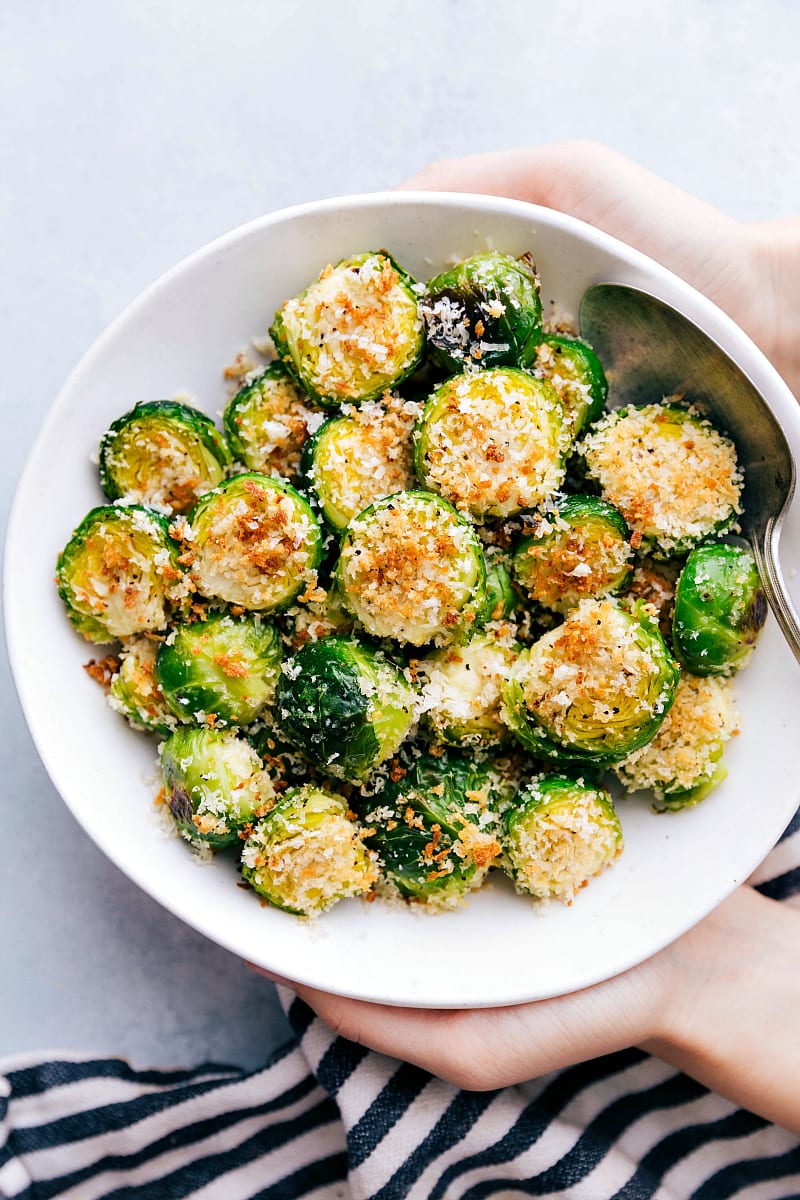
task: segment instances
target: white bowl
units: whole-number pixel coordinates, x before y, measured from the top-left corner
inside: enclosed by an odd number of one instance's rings
[[[386,247],[418,278],[429,278],[451,260],[490,247],[516,254],[532,249],[541,273],[544,300],[575,314],[584,288],[601,280],[641,286],[676,307],[711,335],[745,369],[782,423],[796,456],[800,450],[800,409],[762,354],[724,314],[681,280],[640,254],[572,218],[519,202],[469,195],[390,193],[324,201],[272,214],[230,233],[184,261],[147,290],[104,334],[68,379],[36,443],[18,489],[8,534],[5,583],[8,644],[20,698],[37,748],[55,785],[82,826],[118,867],[173,913],[231,951],[286,977],[342,994],[395,1004],[446,1007],[501,1005],[568,992],[612,976],[651,955],[699,920],[749,875],[779,837],[799,802],[795,720],[800,702],[800,673],[771,618],[752,662],[737,682],[743,730],[726,751],[729,779],[695,810],[656,816],[644,802],[620,802],[627,849],[613,868],[591,883],[570,908],[553,904],[542,914],[501,880],[471,898],[462,910],[431,918],[378,903],[344,902],[313,924],[261,906],[257,898],[236,886],[237,871],[227,858],[201,869],[183,841],[163,837],[153,813],[155,742],[131,729],[108,708],[101,690],[80,668],[97,651],[72,632],[53,584],[54,559],[85,512],[103,499],[90,457],[110,422],[140,400],[164,398],[186,389],[208,413],[219,413],[227,399],[221,370],[252,336],[263,335],[279,302],[301,289],[326,263],[364,249]],[[787,576],[798,557],[797,511],[786,527]],[[20,850],[34,855],[38,830],[32,813],[31,846]]]

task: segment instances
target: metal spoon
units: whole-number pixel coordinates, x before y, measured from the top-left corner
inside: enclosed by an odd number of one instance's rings
[[[744,512],[740,520],[742,532],[750,542],[767,599],[796,658],[800,664],[800,621],[788,594],[779,561],[780,531],[795,488],[795,467],[785,434],[761,393],[719,345],[675,309],[644,292],[621,284],[599,284],[588,289],[580,304],[580,334],[594,347],[608,375],[613,403],[650,403],[678,393],[696,405],[734,439],[745,474]]]

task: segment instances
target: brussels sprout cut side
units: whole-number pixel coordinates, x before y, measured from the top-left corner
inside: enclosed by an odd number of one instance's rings
[[[556,335],[544,335],[536,346],[531,369],[535,375],[548,381],[553,385],[563,403],[571,435],[575,439],[599,417],[605,406],[608,393],[608,384],[601,364],[589,346],[575,339]]]
[[[313,786],[289,789],[266,817],[258,823],[245,843],[242,853],[242,875],[254,890],[275,906],[297,915],[313,916],[329,908],[339,900],[370,891],[378,878],[374,860],[365,848],[360,830],[342,797]]]
[[[250,610],[268,613],[284,608],[315,579],[314,573],[322,555],[322,533],[308,502],[288,483],[255,473],[245,473],[234,477],[202,499],[191,514],[189,538],[194,557],[192,573],[198,592],[211,599],[219,599]]]
[[[623,591],[632,578],[630,535],[622,516],[613,506],[602,500],[591,496],[571,495],[555,501],[552,510],[540,515],[535,534],[521,540],[513,559],[513,573],[517,581],[527,592],[531,600],[551,610],[564,613],[585,598],[599,597]]]
[[[682,672],[673,705],[653,740],[613,768],[627,791],[652,790],[662,809],[677,810],[696,805],[727,777],[727,770],[721,760],[725,745],[736,729],[737,717],[730,681],[711,678],[700,678]]]
[[[741,546],[719,544],[702,546],[690,554],[677,583],[673,621],[673,643],[676,656],[689,671],[701,676],[730,674],[746,665],[767,615],[767,604],[752,553]]]
[[[185,591],[182,571],[177,563],[178,548],[169,536],[167,520],[154,511],[141,506],[99,506],[87,514],[57,560],[57,579],[59,592],[75,628],[92,642],[105,643],[147,632],[163,630],[167,624],[173,602],[180,602]]]
[[[303,446],[308,436],[308,424],[312,416],[308,398],[280,363],[273,363],[256,378],[242,388],[230,402],[223,413],[223,425],[233,459],[251,471],[293,479],[298,473]]]
[[[481,545],[471,525],[459,515],[452,506],[433,494],[409,490],[384,499],[365,510],[351,522],[344,536],[335,575],[344,603],[371,634],[418,646],[431,642],[468,641],[476,621],[485,613],[487,600],[485,563]]]
[[[427,487],[440,493],[476,521],[509,516],[524,508],[539,505],[559,487],[564,477],[564,459],[568,441],[562,403],[551,385],[517,369],[502,368],[477,372],[469,372],[446,381],[429,398],[415,429],[415,462],[417,473]]]
[[[116,711],[127,718],[134,727],[147,731],[167,735],[175,729],[179,719],[170,709],[155,676],[155,664],[159,643],[146,637],[139,637],[128,642],[121,654],[121,663],[119,671],[111,682],[108,699],[110,706]]]
[[[466,647],[445,647],[429,655],[418,664],[419,678],[423,685],[420,705],[426,724],[437,738],[453,744],[487,746],[509,737],[509,731],[501,715],[501,687],[522,648],[507,634],[489,631],[477,633]]]
[[[653,404],[638,408],[628,407],[612,411],[587,434],[579,446],[589,477],[598,484],[604,497],[620,510],[627,523],[639,536],[642,550],[665,557],[685,554],[705,538],[731,530],[742,510],[741,497],[743,483],[734,445],[696,411],[671,404]]]
[[[432,359],[450,373],[462,371],[467,363],[487,367],[524,364],[529,362],[541,331],[542,312],[538,278],[530,254],[518,259],[500,253],[488,252],[472,256],[431,280],[427,286],[422,307]]]
[[[548,759],[601,765],[618,761],[653,738],[673,702],[680,672],[654,622],[642,605],[635,605],[632,611],[625,611],[610,600],[583,600],[561,624],[519,655],[503,690],[506,720],[522,745],[536,755]]]
[[[367,843],[378,851],[382,873],[404,897],[427,903],[432,908],[453,908],[467,892],[479,886],[500,853],[498,811],[503,798],[502,786],[490,767],[469,757],[448,751],[440,756],[408,754],[398,762],[364,819],[374,830]]]
[[[185,727],[176,730],[160,747],[162,777],[165,801],[178,829],[188,840],[205,842],[216,849],[237,843],[241,829],[267,814],[274,802],[274,791],[270,777],[262,767],[261,759],[253,747],[230,731]]]
[[[317,279],[301,295],[282,304],[270,331],[280,358],[307,393],[324,406],[335,406],[346,401],[357,403],[376,398],[411,375],[421,359],[425,344],[424,327],[412,280],[385,251],[363,253],[325,268]]]
[[[414,694],[400,671],[379,652],[348,638],[331,637],[305,645],[285,667],[279,682],[275,698],[276,719],[284,736],[301,750],[312,763],[338,777],[354,782],[362,781],[375,766],[395,753],[415,722]]]
[[[179,625],[159,649],[156,665],[157,679],[169,707],[181,719],[225,725],[247,725],[256,719],[272,699],[279,676],[282,656],[281,637],[274,626],[251,615],[239,619],[219,612],[201,622]]]
[[[223,481],[230,456],[224,440],[210,419],[196,408],[174,401],[157,401],[139,404],[112,424],[99,444],[99,468],[101,485],[109,500],[123,499],[132,503],[149,504],[183,513],[189,510],[201,495]]]
[[[541,900],[558,899],[570,904],[579,889],[614,861],[623,849],[623,832],[610,796],[606,791],[560,775],[546,776],[535,780],[522,791],[505,815],[504,850],[517,890]]]

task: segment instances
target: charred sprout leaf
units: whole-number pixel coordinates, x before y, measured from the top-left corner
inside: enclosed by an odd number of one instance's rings
[[[360,254],[325,268],[317,280],[298,296],[285,302],[277,314],[270,331],[280,359],[309,395],[324,406],[333,407],[348,401],[358,403],[377,398],[409,377],[420,362],[424,348],[424,328],[413,280],[386,252],[380,251]]]
[[[354,782],[362,781],[375,766],[395,753],[415,722],[414,693],[400,670],[381,653],[349,638],[331,637],[305,645],[285,666],[275,696],[276,720],[284,736],[314,764],[335,776]]]
[[[155,663],[159,643],[144,636],[133,639],[126,644],[121,653],[120,669],[111,682],[109,693],[109,704],[116,711],[127,718],[134,727],[147,731],[167,735],[177,727],[178,719],[168,706],[155,675]]]
[[[477,521],[505,517],[543,502],[562,484],[568,435],[563,406],[553,386],[518,369],[502,368],[477,372],[471,371],[447,380],[431,395],[415,427],[414,446],[416,472],[426,487],[439,493]]]
[[[606,501],[592,496],[572,495],[556,499],[551,509],[539,515],[535,533],[520,542],[513,559],[513,576],[527,592],[531,600],[553,611],[566,612],[582,599],[615,594],[625,589],[632,578],[632,553],[629,531],[620,513]]]
[[[541,333],[542,312],[538,278],[531,257],[527,255],[520,259],[495,252],[487,252],[472,256],[432,279],[426,287],[422,308],[432,358],[442,368],[452,373],[462,371],[467,364],[486,367],[523,365],[530,362],[534,347]]]
[[[743,547],[723,544],[701,546],[690,554],[677,583],[673,621],[673,642],[676,656],[687,669],[697,675],[728,675],[746,666],[767,616],[767,603],[752,553]]]
[[[377,879],[377,869],[362,840],[362,833],[342,797],[311,785],[288,790],[267,816],[260,820],[246,841],[242,853],[242,875],[252,888],[276,907],[298,915],[313,916],[329,908],[342,899],[370,891]]]
[[[273,363],[241,389],[227,406],[223,414],[223,425],[233,459],[250,471],[294,479],[299,469],[302,449],[309,432],[309,423],[314,418],[308,397],[280,363]]]
[[[114,422],[101,440],[99,450],[100,483],[109,500],[124,499],[131,503],[156,505],[180,514],[188,511],[200,496],[223,481],[230,456],[225,441],[209,417],[191,406],[174,401],[157,401],[139,404]]]
[[[418,677],[422,685],[421,707],[426,724],[438,739],[456,745],[488,746],[507,738],[510,732],[501,715],[501,688],[522,647],[508,634],[492,629],[476,634],[466,647],[445,647],[430,654],[417,664]]]
[[[609,794],[601,788],[560,775],[544,775],[532,781],[518,796],[505,815],[504,852],[517,890],[541,900],[556,899],[570,903],[578,891],[592,878],[613,862],[623,848],[622,829]]]
[[[234,477],[218,488],[204,496],[190,515],[190,543],[194,554],[193,577],[198,591],[205,597],[221,600],[254,611],[269,613],[285,608],[305,589],[316,582],[315,570],[322,556],[322,534],[318,523],[307,501],[287,482],[255,473],[246,473]]]
[[[178,625],[158,651],[156,677],[170,709],[182,720],[220,725],[246,725],[255,720],[272,700],[280,672],[282,645],[279,633],[273,625],[249,614],[237,619],[226,613],[215,613],[202,622]]]
[[[267,813],[274,803],[274,791],[269,774],[264,770],[258,754],[251,745],[231,732],[204,728],[180,727],[160,747],[161,765],[165,802],[181,834],[190,840],[205,842],[216,849],[237,843],[241,830]]]
[[[343,538],[335,579],[344,603],[370,634],[418,646],[434,641],[438,644],[468,641],[475,626],[486,610],[486,569],[481,545],[472,526],[448,503],[434,494],[409,490],[384,499],[369,507],[350,523]]]
[[[505,786],[488,764],[482,764],[472,756],[449,751],[437,756],[410,752],[394,762],[385,785],[366,812],[365,821],[374,831],[367,843],[378,851],[382,873],[403,895],[439,908],[454,907],[466,892],[479,886],[500,853],[498,812],[506,797]]]
[[[626,612],[611,600],[583,600],[559,626],[520,654],[504,687],[505,717],[519,742],[532,753],[545,759],[598,764],[617,762],[652,739],[672,704],[680,673],[652,617],[641,604]]]
[[[638,535],[642,549],[663,558],[684,554],[711,535],[727,532],[735,525],[741,506],[742,479],[734,445],[694,409],[666,403],[624,408],[608,413],[584,438],[579,446],[589,478],[598,484],[604,497],[619,509],[630,528]]]
[[[98,507],[90,511],[78,527],[57,560],[57,580],[60,594],[74,627],[91,642],[104,643],[146,632],[163,630],[167,626],[173,604],[182,598],[183,574],[177,561],[178,548],[169,536],[167,519],[142,505]]]
[[[558,335],[544,335],[536,347],[531,369],[535,375],[550,382],[558,393],[564,406],[572,438],[576,438],[603,413],[608,393],[608,384],[600,361],[588,345],[576,339]]]

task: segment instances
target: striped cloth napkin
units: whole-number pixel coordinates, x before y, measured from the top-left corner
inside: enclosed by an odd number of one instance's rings
[[[297,1038],[252,1074],[211,1063],[191,1071],[135,1071],[121,1059],[26,1056],[0,1062],[0,1195],[8,1200],[179,1200],[406,1200],[509,1200],[520,1197],[557,1197],[570,1200],[800,1200],[800,1145],[793,1135],[720,1098],[657,1059],[634,1049],[598,1059],[517,1087],[483,1093],[459,1091],[424,1072],[334,1036],[303,1003],[283,991],[282,998]],[[800,812],[752,881],[766,896],[786,900],[800,896]]]

